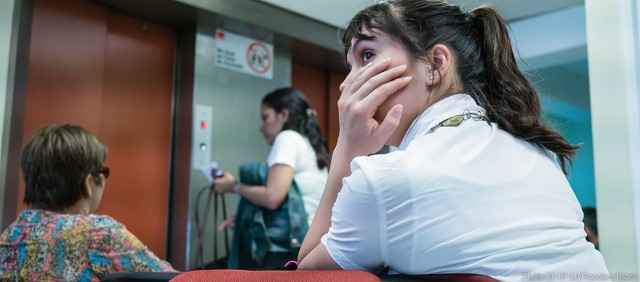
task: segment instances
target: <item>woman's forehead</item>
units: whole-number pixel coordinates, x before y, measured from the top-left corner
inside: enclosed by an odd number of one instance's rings
[[[383,36],[383,32],[376,29],[370,29],[363,27],[362,29],[351,38],[351,47],[355,47],[353,46],[362,40],[372,40],[380,36]]]

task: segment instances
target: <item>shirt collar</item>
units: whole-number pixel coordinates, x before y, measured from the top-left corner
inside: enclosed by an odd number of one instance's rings
[[[398,148],[399,149],[406,149],[411,141],[417,137],[425,134],[433,127],[439,123],[453,116],[467,112],[484,112],[483,108],[479,106],[471,96],[467,94],[455,94],[446,97],[427,108],[421,114],[416,117],[404,136]]]

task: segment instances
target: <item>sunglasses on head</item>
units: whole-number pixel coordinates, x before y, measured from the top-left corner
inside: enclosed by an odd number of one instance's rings
[[[109,167],[105,166],[103,166],[100,170],[95,173],[104,175],[105,179],[109,177],[110,173],[110,171]]]

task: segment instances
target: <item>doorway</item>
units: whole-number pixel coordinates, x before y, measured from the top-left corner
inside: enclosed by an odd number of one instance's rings
[[[176,47],[175,31],[167,27],[129,16],[89,0],[62,0],[58,1],[34,0],[32,20],[26,95],[24,101],[22,132],[22,144],[26,143],[36,130],[50,124],[72,123],[80,125],[95,134],[108,148],[107,166],[112,169],[98,213],[109,215],[121,222],[159,257],[165,258],[168,222],[170,176],[174,67]],[[17,212],[23,209],[24,184],[20,182],[17,195]]]

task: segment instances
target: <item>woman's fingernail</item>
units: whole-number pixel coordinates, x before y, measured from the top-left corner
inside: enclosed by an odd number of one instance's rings
[[[403,82],[410,82],[408,81],[412,80],[413,77],[411,76],[407,76],[409,77],[405,77],[401,80],[403,80]]]
[[[389,112],[391,118],[398,119],[400,119],[402,115],[403,110],[403,106],[401,104],[397,104],[391,109],[390,114]]]

